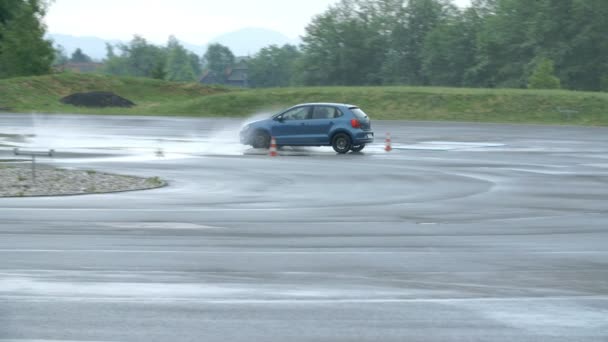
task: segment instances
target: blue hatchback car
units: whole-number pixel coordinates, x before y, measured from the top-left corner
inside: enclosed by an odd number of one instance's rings
[[[359,107],[347,104],[327,103],[309,103],[293,106],[267,119],[251,123],[245,126],[240,133],[241,144],[251,145],[255,148],[269,148],[271,137],[275,138],[278,146],[332,146],[337,153],[359,152],[368,144],[373,142],[374,136],[369,118]]]

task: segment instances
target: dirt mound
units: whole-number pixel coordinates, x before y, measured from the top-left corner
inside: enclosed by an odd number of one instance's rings
[[[110,92],[88,92],[86,93],[76,93],[63,98],[60,101],[65,104],[69,104],[77,106],[88,107],[132,107],[136,104],[129,100]]]

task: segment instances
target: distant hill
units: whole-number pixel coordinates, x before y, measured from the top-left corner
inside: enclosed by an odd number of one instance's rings
[[[94,59],[100,61],[106,57],[106,42],[115,45],[121,43],[125,44],[129,41],[113,40],[108,40],[97,37],[83,37],[61,34],[48,34],[47,38],[53,40],[55,46],[62,45],[65,49],[69,57],[77,48],[81,48],[82,51]],[[182,41],[179,42],[187,49],[201,56],[206,50],[206,45],[197,45]]]
[[[121,42],[117,40],[107,40],[97,37],[80,37],[62,34],[48,34],[47,37],[53,41],[55,46],[60,45],[64,47],[68,56],[70,56],[78,47],[86,54],[96,60],[100,61],[106,57],[106,43],[116,44]]]
[[[264,47],[270,45],[298,44],[299,41],[291,39],[279,32],[273,30],[261,28],[246,28],[221,35],[212,39],[209,43],[219,43],[228,46],[236,56],[245,56],[254,54]],[[106,56],[106,42],[115,45],[119,43],[128,43],[118,40],[108,40],[97,37],[81,37],[63,34],[48,34],[47,38],[53,40],[55,45],[62,45],[65,49],[69,57],[77,48],[81,48],[84,53],[96,60],[103,60]],[[208,44],[196,44],[180,41],[184,47],[200,56],[205,53]]]
[[[239,30],[221,35],[211,40],[210,43],[219,43],[229,47],[236,56],[243,56],[252,55],[256,53],[262,48],[273,44],[281,46],[285,44],[298,44],[300,41],[292,39],[277,31],[261,28],[245,28]]]

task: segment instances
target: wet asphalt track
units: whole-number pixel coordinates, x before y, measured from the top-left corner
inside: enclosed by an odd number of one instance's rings
[[[55,165],[145,176],[158,176],[169,181],[170,187],[152,191],[74,197],[0,199],[0,341],[56,340],[85,341],[604,341],[608,340],[608,128],[489,125],[450,123],[374,122],[378,143],[360,154],[337,156],[329,148],[283,149],[281,158],[272,159],[234,143],[239,121],[185,119],[4,115],[0,119],[0,159],[9,158],[13,146],[57,149]],[[382,151],[382,134],[391,131],[396,149],[388,155]]]

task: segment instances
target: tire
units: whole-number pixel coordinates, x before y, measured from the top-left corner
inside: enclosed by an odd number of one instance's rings
[[[332,142],[332,146],[334,150],[335,151],[340,154],[344,154],[350,151],[351,147],[351,140],[350,136],[344,133],[338,133],[333,137]]]
[[[253,148],[269,148],[271,139],[269,134],[263,131],[257,131],[254,136],[252,144]]]
[[[362,145],[354,145],[351,147],[351,151],[356,153],[362,151],[365,147],[366,145],[364,144],[360,144]]]

